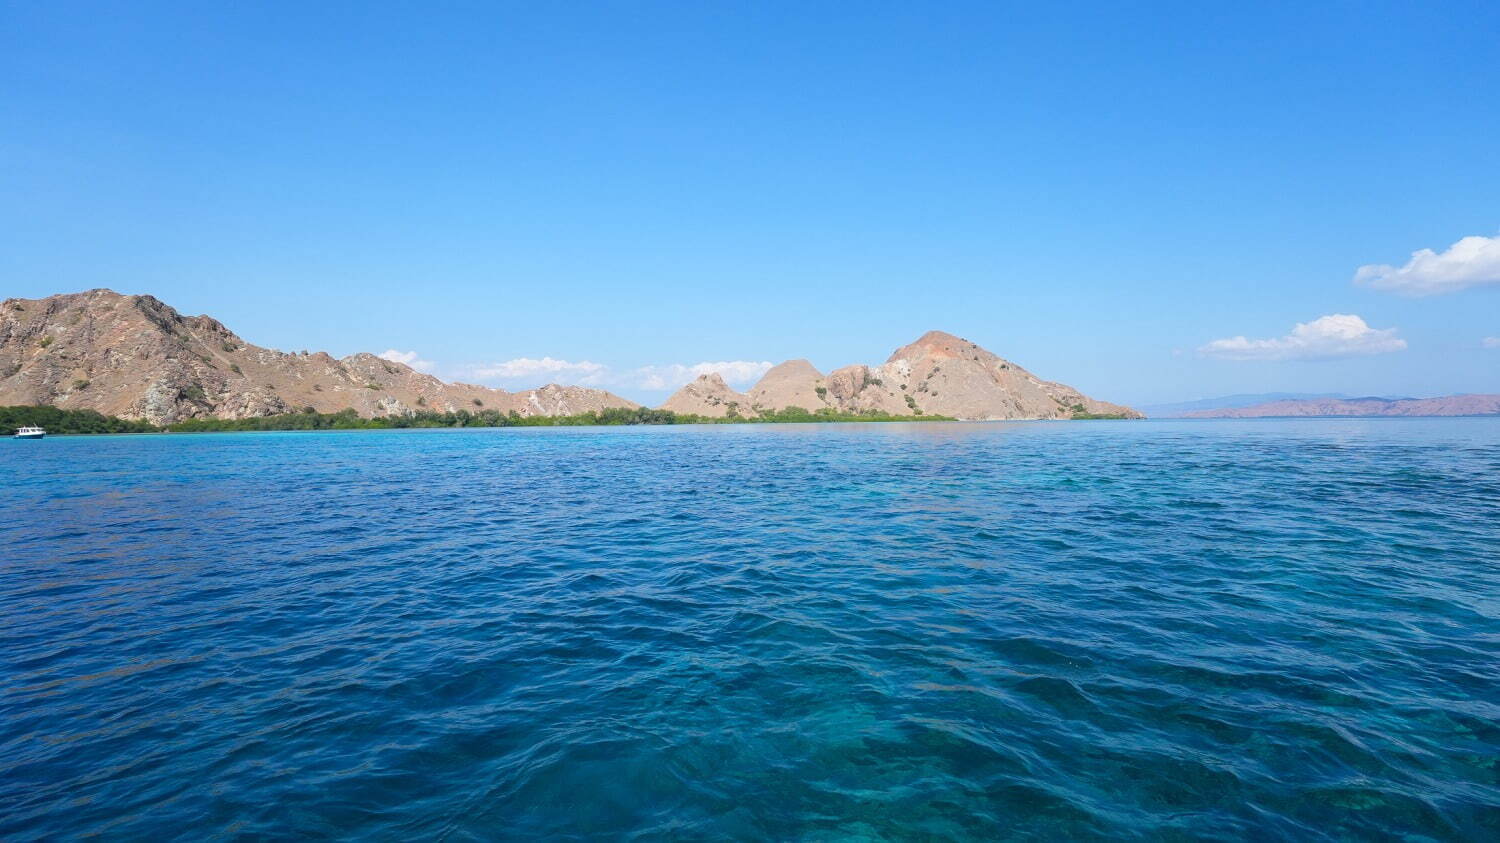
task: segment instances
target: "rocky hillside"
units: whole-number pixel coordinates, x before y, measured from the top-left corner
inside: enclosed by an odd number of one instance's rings
[[[824,376],[805,360],[789,361],[773,368],[747,395],[732,392],[717,375],[705,376],[683,388],[663,405],[663,409],[723,416],[732,402],[740,415],[749,416],[793,406],[813,411],[827,407],[839,412],[859,413],[872,410],[895,415],[939,415],[968,420],[1033,419],[1064,419],[1086,414],[1143,417],[1132,408],[1093,399],[1066,385],[1042,380],[1024,369],[962,338],[933,330],[895,352],[882,366],[851,365]]]
[[[1182,417],[1191,418],[1339,417],[1353,417],[1388,416],[1392,417],[1500,415],[1500,394],[1473,394],[1421,399],[1356,398],[1346,399],[1305,399],[1272,401],[1246,407],[1224,408],[1187,413]]]
[[[660,408],[676,413],[696,415],[713,418],[722,418],[734,415],[746,417],[754,415],[749,397],[730,388],[717,372],[702,375],[673,394]]]
[[[330,413],[350,408],[368,417],[422,410],[447,411],[489,409],[531,415],[565,415],[636,404],[601,390],[553,385],[517,393],[468,384],[450,383],[365,352],[338,359],[324,353],[288,353],[250,345],[210,316],[186,317],[151,296],[126,296],[102,289],[35,300],[9,299],[0,305],[0,405],[49,405],[69,409],[92,409],[106,414],[163,424],[190,418],[245,418],[307,409]]]
[[[775,409],[787,407],[799,407],[809,410],[815,410],[829,405],[827,397],[827,385],[824,377],[808,360],[799,359],[784,362],[770,369],[748,393],[749,407]]]

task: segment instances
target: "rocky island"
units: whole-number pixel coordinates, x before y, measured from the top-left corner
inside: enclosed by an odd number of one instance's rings
[[[31,300],[12,298],[0,305],[0,405],[50,406],[166,425],[197,419],[248,419],[294,413],[335,413],[351,410],[365,419],[424,413],[494,412],[524,417],[559,417],[638,409],[640,405],[605,390],[556,384],[515,392],[467,383],[451,383],[367,352],[336,358],[324,352],[283,352],[248,343],[211,316],[187,317],[154,297],[95,290]],[[881,366],[849,365],[824,375],[806,360],[790,360],[772,368],[747,393],[736,392],[716,373],[706,374],[679,389],[660,408],[680,416],[754,420],[794,408],[821,415],[881,417],[943,417],[964,420],[1112,418],[1141,418],[1129,407],[1093,399],[1068,386],[1045,380],[969,341],[935,330],[892,353]]]

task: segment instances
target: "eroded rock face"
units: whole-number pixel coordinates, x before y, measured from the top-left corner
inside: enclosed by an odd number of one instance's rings
[[[881,366],[851,365],[836,370],[823,378],[807,361],[790,361],[774,368],[749,394],[757,406],[768,411],[796,405],[815,410],[823,405],[848,414],[872,411],[894,415],[933,414],[968,420],[1013,419],[1059,419],[1081,414],[1118,414],[1139,419],[1142,415],[1127,407],[1092,399],[1065,385],[1043,380],[967,340],[934,330],[898,350]],[[821,402],[810,407],[795,402],[815,393]]]
[[[756,415],[749,397],[730,388],[717,372],[702,375],[673,394],[661,407],[672,412],[716,418],[723,418],[732,415],[750,417]]]
[[[841,412],[861,413],[871,411],[894,415],[914,415],[914,409],[905,399],[904,394],[899,389],[899,382],[891,379],[889,375],[880,369],[860,364],[835,369],[828,377],[829,391],[834,407]]]
[[[126,296],[102,289],[35,300],[11,299],[0,305],[0,405],[42,404],[164,423],[199,417],[244,418],[311,409],[324,413],[351,409],[366,417],[426,410],[445,412],[491,410],[532,415],[553,415],[638,405],[605,391],[553,385],[520,393],[461,383],[452,384],[365,352],[338,360],[325,353],[287,353],[246,343],[221,323],[207,316],[185,317],[151,296]]]

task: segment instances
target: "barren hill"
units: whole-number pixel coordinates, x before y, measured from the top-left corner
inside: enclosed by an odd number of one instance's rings
[[[913,343],[896,351],[881,368],[882,378],[895,381],[897,387],[925,412],[968,419],[1033,419],[1066,418],[1078,413],[1141,416],[1126,406],[1095,400],[1064,384],[1047,381],[967,340],[939,331],[930,331]]]
[[[251,345],[209,316],[186,317],[151,296],[127,296],[103,289],[36,300],[9,299],[0,305],[0,405],[50,405],[165,423],[196,417],[245,418],[307,409],[330,413],[350,408],[368,417],[422,410],[448,411],[490,409],[527,415],[560,415],[636,404],[601,390],[553,385],[518,393],[461,383],[450,383],[365,352],[338,359],[324,353],[288,353]]]
[[[969,420],[1010,419],[1061,419],[1086,414],[1143,417],[1132,408],[1093,399],[1064,384],[1041,380],[1026,370],[966,340],[940,331],[930,331],[914,342],[895,351],[882,366],[851,365],[838,369],[824,377],[806,361],[789,361],[772,369],[748,394],[755,410],[777,410],[792,406],[814,411],[826,407],[842,412],[859,413],[872,410],[895,415],[940,415]]]
[[[691,414],[714,418],[723,418],[731,415],[754,416],[749,397],[730,388],[717,372],[702,375],[673,394],[660,408],[682,414]]]
[[[757,409],[780,409],[788,407],[799,407],[810,411],[829,406],[824,376],[804,358],[784,362],[768,370],[758,383],[747,393],[750,405]]]

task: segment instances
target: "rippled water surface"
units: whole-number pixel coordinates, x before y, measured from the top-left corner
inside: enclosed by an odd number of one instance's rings
[[[0,838],[326,836],[426,839],[638,837],[822,839],[999,838],[1497,839],[1500,820],[1500,420],[1461,419],[689,427],[74,437],[0,444]]]

